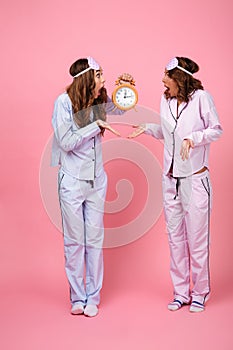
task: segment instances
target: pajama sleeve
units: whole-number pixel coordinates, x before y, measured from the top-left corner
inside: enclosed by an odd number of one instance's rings
[[[218,115],[212,98],[208,92],[204,91],[200,98],[200,103],[199,107],[200,111],[200,115],[203,121],[204,128],[201,130],[194,131],[183,138],[185,139],[190,139],[194,141],[194,146],[198,146],[205,145],[217,140],[221,135],[223,131],[219,121]]]
[[[157,139],[164,139],[164,138],[161,125],[152,123],[149,123],[145,124],[146,128],[145,133],[146,134],[150,135],[156,138]]]
[[[107,102],[105,106],[106,114],[111,115],[122,115],[126,112],[125,111],[120,109],[116,107],[109,96],[107,98]]]
[[[91,138],[100,133],[100,129],[95,121],[94,122],[82,128],[74,127],[72,112],[72,108],[68,101],[59,97],[55,102],[52,120],[52,123],[55,137],[59,146],[66,152],[71,151],[77,148],[86,140]]]

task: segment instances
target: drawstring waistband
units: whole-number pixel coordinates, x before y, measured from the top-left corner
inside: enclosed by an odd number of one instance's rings
[[[181,179],[185,179],[187,177],[174,177],[172,178],[176,179],[176,193],[174,197],[174,201],[178,196],[178,190],[181,183]]]
[[[176,178],[176,195],[174,197],[174,201],[178,196],[178,191],[181,181],[180,183],[180,178]]]
[[[170,173],[170,176],[176,180],[176,194],[174,198],[174,201],[178,196],[178,190],[181,183],[181,181],[179,180],[187,178],[185,177],[173,177]],[[205,171],[209,169],[207,167],[203,167],[202,169],[194,173],[193,175],[199,174],[204,172]]]
[[[178,196],[178,190],[181,183],[181,179],[185,179],[187,177],[173,177],[171,174],[170,176],[176,180],[176,193],[174,197],[174,201]]]
[[[93,189],[94,187],[94,180],[86,180],[86,182],[90,184]]]
[[[176,194],[174,198],[175,200],[178,196],[178,191],[180,184],[180,180],[182,179],[186,179],[186,177],[175,177],[170,174],[171,177],[176,180]],[[203,167],[202,169],[193,174],[193,175],[200,174],[209,169],[207,167]]]

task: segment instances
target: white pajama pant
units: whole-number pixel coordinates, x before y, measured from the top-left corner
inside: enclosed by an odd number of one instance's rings
[[[185,303],[189,303],[191,299],[201,303],[204,303],[210,291],[209,264],[209,225],[212,195],[211,184],[208,169],[205,172],[193,175],[186,178],[180,178],[180,184],[176,193],[176,189],[177,179],[167,175],[163,175],[163,186],[164,208],[168,234],[170,250],[170,273],[174,288],[174,298],[180,300]]]
[[[100,291],[102,287],[103,275],[103,253],[102,248],[104,236],[103,219],[107,182],[107,177],[105,171],[93,181],[80,180],[64,173],[60,170],[58,176],[58,188],[62,219],[64,241],[65,269],[70,287],[70,297],[72,305],[79,303],[84,305],[89,304],[93,304],[98,305],[100,301]]]

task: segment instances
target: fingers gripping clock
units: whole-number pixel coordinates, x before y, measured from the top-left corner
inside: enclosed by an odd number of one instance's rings
[[[125,74],[120,75],[116,81],[116,86],[112,94],[112,99],[116,107],[122,110],[129,110],[133,108],[134,108],[138,101],[138,94],[136,89],[135,88],[135,82],[132,76],[129,74],[123,73]]]

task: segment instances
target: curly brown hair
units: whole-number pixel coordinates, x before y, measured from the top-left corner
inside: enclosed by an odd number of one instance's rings
[[[94,75],[94,71],[95,70],[91,69],[83,74],[75,78],[71,84],[67,87],[66,91],[70,98],[72,104],[74,116],[74,120],[79,127],[83,127],[91,123],[90,116],[92,110],[94,115],[94,120],[100,119],[106,121],[106,114],[105,109],[103,104],[107,102],[107,92],[105,88],[102,88],[98,97],[99,98],[94,98],[95,80]],[[70,74],[74,77],[75,75],[89,67],[87,58],[79,59],[72,64],[69,70]]]
[[[192,76],[184,72],[178,68],[173,68],[175,69],[170,70],[167,72],[168,76],[176,82],[178,86],[178,93],[176,97],[179,101],[188,102],[195,91],[199,89],[204,90],[204,89],[200,80],[196,79]],[[176,57],[178,60],[178,64],[185,69],[191,73],[195,73],[199,71],[199,66],[195,62],[188,58],[184,57]],[[171,98],[168,90],[165,90],[164,94],[166,98],[167,99]]]

